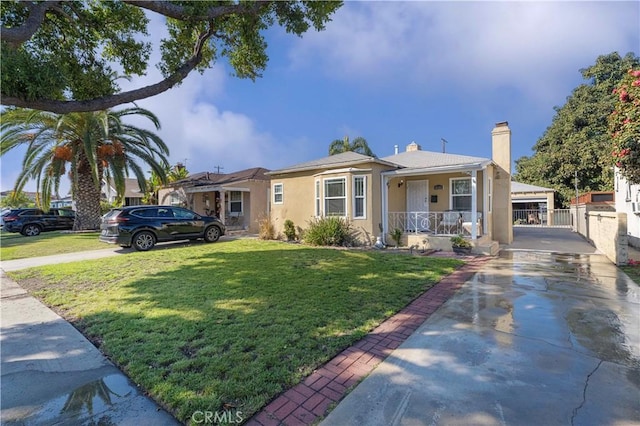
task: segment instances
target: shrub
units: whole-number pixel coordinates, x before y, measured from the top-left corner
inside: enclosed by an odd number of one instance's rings
[[[400,244],[402,239],[403,231],[399,228],[395,228],[390,234],[391,238],[395,241],[396,245],[396,247],[399,247]]]
[[[450,240],[452,244],[452,247],[457,248],[455,247],[462,248],[470,248],[472,247],[470,242],[460,235],[458,235],[450,238]]]
[[[309,222],[309,226],[304,235],[304,241],[309,244],[323,246],[351,246],[360,245],[355,235],[350,222],[342,218],[336,217],[322,217]]]
[[[284,223],[284,234],[287,239],[287,241],[292,241],[296,239],[296,229],[292,220],[287,219]]]
[[[263,240],[274,240],[276,235],[274,226],[269,216],[263,216],[258,219],[259,234],[259,238]]]

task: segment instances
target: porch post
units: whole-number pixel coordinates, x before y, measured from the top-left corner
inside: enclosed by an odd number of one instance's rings
[[[381,191],[381,208],[382,216],[381,220],[382,226],[382,233],[381,238],[383,243],[386,244],[386,235],[388,227],[388,193],[389,177],[382,174]]]
[[[226,191],[225,191],[221,189],[218,193],[220,198],[220,218],[219,218],[222,222],[222,223],[226,225],[226,212],[225,199]]]
[[[474,241],[477,237],[477,170],[473,169],[471,172],[472,199],[471,200],[471,237]]]

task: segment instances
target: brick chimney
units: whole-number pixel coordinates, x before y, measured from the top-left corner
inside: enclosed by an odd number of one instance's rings
[[[408,144],[406,148],[406,152],[416,151],[420,151],[421,150],[421,146],[419,145],[414,141],[409,144]]]

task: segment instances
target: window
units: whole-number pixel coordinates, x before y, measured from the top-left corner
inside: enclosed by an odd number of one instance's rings
[[[274,184],[273,187],[274,204],[282,204],[283,202],[283,185],[284,184],[280,183],[278,184]]]
[[[326,179],[324,182],[324,212],[326,216],[346,216],[346,178],[335,178],[333,179]]]
[[[243,211],[243,195],[241,191],[231,191],[229,197],[229,211],[232,212],[242,213]]]
[[[321,204],[320,180],[316,180],[315,183],[315,216],[318,217],[322,217]]]
[[[176,218],[184,220],[192,220],[196,219],[196,215],[192,212],[184,209],[178,208],[173,208],[173,214]]]
[[[355,176],[354,179],[354,188],[353,190],[354,198],[353,202],[354,206],[354,218],[366,218],[366,176]]]
[[[450,180],[451,194],[451,209],[459,211],[471,211],[471,178],[456,178]]]
[[[182,202],[181,198],[178,193],[174,192],[170,194],[170,205],[174,206],[178,206],[182,204]]]

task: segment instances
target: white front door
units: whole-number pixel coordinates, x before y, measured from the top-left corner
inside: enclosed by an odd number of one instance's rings
[[[429,207],[428,180],[412,180],[410,181],[406,181],[407,222],[406,227],[407,231],[425,231],[429,230],[429,226],[428,213]]]

